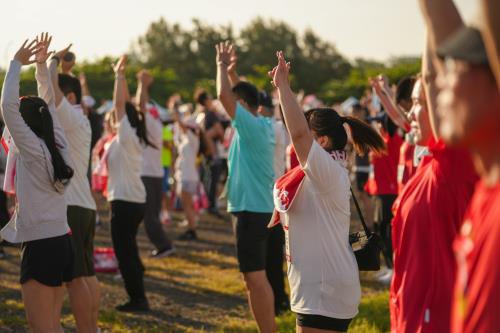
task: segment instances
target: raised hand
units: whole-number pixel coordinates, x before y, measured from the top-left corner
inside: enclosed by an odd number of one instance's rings
[[[128,56],[125,54],[123,55],[122,55],[116,64],[112,66],[115,73],[116,74],[125,74],[125,70]]]
[[[146,87],[148,87],[153,83],[154,79],[150,72],[146,70],[140,70],[137,74],[137,80],[141,83]]]
[[[41,33],[40,37],[38,38],[40,47],[35,55],[35,58],[36,62],[42,64],[46,62],[49,57],[53,52],[49,52],[48,49],[52,40],[52,36],[51,35],[50,37],[48,33]]]
[[[276,88],[280,88],[282,86],[289,85],[289,77],[290,63],[285,61],[284,55],[282,51],[277,51],[276,55],[278,59],[278,66],[274,67],[272,71],[268,72],[268,74],[272,79],[272,83]]]
[[[40,43],[37,38],[33,39],[30,43],[28,39],[24,41],[24,42],[20,48],[16,53],[14,57],[14,59],[18,61],[23,65],[27,65],[32,64],[36,62],[36,58],[32,59],[33,56],[37,54],[41,46]]]
[[[229,73],[235,73],[236,71],[238,57],[236,51],[236,47],[233,46],[232,51],[231,49],[230,63],[227,69]]]
[[[233,44],[232,44],[229,41],[223,42],[215,45],[217,54],[216,59],[217,64],[219,65],[224,64],[222,65],[230,66],[234,48]]]
[[[69,51],[72,46],[72,44],[69,44],[67,47],[59,51],[54,53],[53,58],[57,58],[61,62],[64,57]]]

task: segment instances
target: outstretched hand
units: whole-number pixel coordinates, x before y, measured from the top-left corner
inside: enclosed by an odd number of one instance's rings
[[[216,57],[216,61],[218,65],[221,64],[228,66],[232,65],[231,64],[232,56],[236,54],[234,52],[234,45],[232,44],[228,41],[224,42],[221,42],[215,46],[217,54]]]
[[[125,70],[128,56],[125,54],[124,55],[123,54],[115,65],[113,65],[113,70],[117,75],[120,74],[125,74]]]
[[[40,37],[38,38],[40,47],[37,52],[35,56],[35,58],[36,62],[42,64],[46,62],[49,57],[53,52],[48,51],[52,38],[48,33],[41,33]]]
[[[61,62],[64,57],[69,51],[72,46],[72,44],[69,44],[67,47],[59,51],[54,53],[53,57],[59,59]]]
[[[21,47],[20,48],[16,53],[14,57],[14,59],[18,61],[23,65],[27,65],[32,64],[36,62],[36,58],[32,59],[33,56],[37,54],[42,46],[41,45],[41,44],[36,37],[35,39],[30,42],[29,43],[29,39],[25,40]]]
[[[136,76],[137,76],[137,80],[141,83],[146,87],[148,87],[152,84],[154,80],[153,76],[149,73],[149,71],[143,69],[138,72]]]
[[[228,72],[231,73],[235,73],[236,71],[238,57],[236,51],[236,47],[233,46],[231,51],[230,58],[230,63],[228,67]]]
[[[274,67],[272,71],[268,72],[268,74],[272,79],[272,83],[274,87],[279,88],[286,85],[289,85],[289,77],[290,63],[285,61],[284,55],[282,51],[277,51],[276,55],[278,59],[278,66]]]

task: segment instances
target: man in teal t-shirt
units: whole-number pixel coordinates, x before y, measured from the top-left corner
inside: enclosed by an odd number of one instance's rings
[[[267,227],[272,215],[273,209],[272,189],[274,178],[274,171],[273,164],[275,140],[274,129],[271,119],[258,116],[259,94],[257,88],[248,82],[240,82],[234,72],[228,73],[228,67],[234,70],[235,65],[234,61],[235,57],[231,57],[232,45],[220,43],[217,47],[217,87],[218,97],[231,119],[235,132],[229,151],[228,164],[229,173],[227,182],[228,206],[228,211],[234,215],[236,239],[237,256],[240,270],[244,278],[252,311],[261,332],[275,332],[274,307],[274,301],[273,292],[266,275],[267,252],[268,248],[267,243],[270,233]]]

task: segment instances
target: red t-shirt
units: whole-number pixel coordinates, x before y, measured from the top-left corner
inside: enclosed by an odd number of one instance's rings
[[[391,332],[448,332],[450,327],[450,319],[453,286],[455,277],[455,260],[452,248],[452,244],[471,198],[477,178],[469,153],[465,151],[446,147],[440,142],[429,148],[434,157],[425,159],[416,172],[406,185],[395,204],[394,210],[395,214],[392,224],[392,234],[394,261],[393,278],[390,290]]]
[[[454,244],[454,248],[457,260],[458,268],[453,305],[452,332],[463,333],[491,333],[500,331],[500,266],[498,262],[500,239],[500,182],[493,187],[488,187],[480,181],[477,186],[462,228]]]
[[[387,154],[379,156],[370,153],[372,169],[370,176],[365,186],[365,190],[368,194],[373,195],[398,194],[397,178],[397,174],[400,151],[401,144],[403,143],[403,139],[398,134],[394,134],[391,138],[388,134],[382,134],[382,137],[387,146]]]
[[[406,141],[401,144],[400,150],[397,179],[398,183],[398,192],[400,193],[408,181],[415,173],[417,168],[414,164],[414,159],[415,145],[411,144]]]

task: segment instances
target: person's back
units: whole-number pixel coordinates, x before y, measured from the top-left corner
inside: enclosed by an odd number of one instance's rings
[[[272,212],[272,186],[274,178],[273,160],[274,150],[274,129],[271,120],[263,117],[253,115],[239,104],[238,104],[235,117],[232,124],[235,129],[235,133],[229,151],[228,163],[229,167],[228,190],[228,212],[246,211],[257,212]]]

